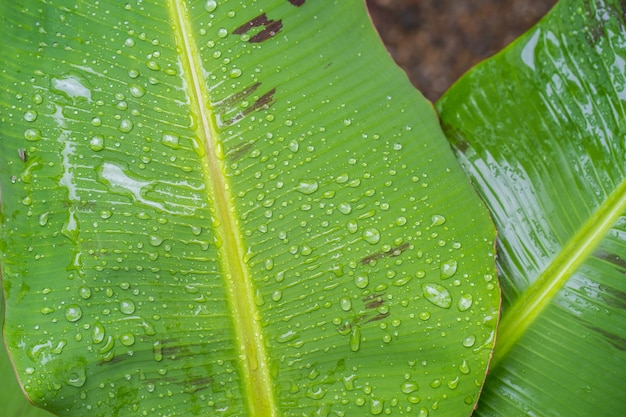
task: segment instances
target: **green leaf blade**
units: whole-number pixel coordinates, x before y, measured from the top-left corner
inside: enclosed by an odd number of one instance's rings
[[[545,415],[619,415],[625,406],[618,387],[623,376],[624,313],[620,301],[624,293],[621,261],[623,254],[623,214],[626,209],[623,128],[624,111],[622,71],[624,28],[623,7],[617,2],[562,1],[541,23],[492,60],[487,61],[468,74],[438,103],[443,125],[457,153],[492,212],[499,230],[498,261],[503,289],[504,310],[492,369],[476,415]]]
[[[78,3],[70,9],[53,5],[6,6],[5,20],[42,28],[31,40],[19,37],[17,23],[2,29],[15,38],[1,58],[10,65],[3,76],[11,87],[2,100],[2,157],[8,172],[2,178],[3,281],[7,298],[5,337],[25,390],[35,402],[60,415],[164,414],[169,415],[286,415],[438,413],[468,415],[476,402],[493,346],[500,297],[493,266],[493,226],[444,142],[431,106],[414,92],[407,94],[408,81],[391,62],[370,27],[362,3],[275,2],[172,2],[166,3]],[[18,55],[43,62],[40,68],[20,68],[11,61]],[[331,25],[342,15],[344,25]]]

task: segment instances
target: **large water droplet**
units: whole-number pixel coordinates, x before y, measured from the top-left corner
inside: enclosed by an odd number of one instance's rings
[[[29,110],[24,113],[24,120],[31,122],[35,121],[37,119],[38,115],[36,111]]]
[[[71,304],[66,307],[65,316],[68,321],[73,322],[78,321],[82,316],[82,312],[81,308],[77,305],[75,304]]]
[[[342,214],[350,214],[352,211],[352,206],[348,203],[344,202],[339,204],[338,209]]]
[[[133,345],[135,341],[135,337],[132,333],[128,332],[121,335],[120,336],[120,341],[123,345],[128,347]]]
[[[432,283],[425,283],[421,285],[424,297],[433,304],[439,307],[444,308],[448,308],[451,306],[452,300],[451,296],[447,289],[443,286],[438,284]]]
[[[122,119],[118,128],[121,132],[126,133],[127,133],[133,130],[134,124],[130,119]]]
[[[213,12],[217,7],[217,2],[214,0],[207,0],[204,7],[207,12]]]
[[[92,137],[89,144],[90,148],[94,151],[99,151],[103,149],[104,149],[104,139],[101,135],[97,135]]]
[[[154,360],[158,362],[162,360],[163,358],[163,347],[160,341],[155,341],[153,344],[153,354]]]
[[[440,215],[433,215],[431,219],[431,226],[437,226],[441,225],[445,223],[446,219],[444,216]]]
[[[401,391],[405,394],[409,394],[411,393],[419,390],[419,388],[418,384],[412,381],[405,381],[401,386]]]
[[[379,242],[380,240],[380,232],[375,228],[367,228],[363,233],[363,237],[365,241],[371,244],[375,244]]]
[[[362,289],[366,287],[369,283],[369,279],[367,274],[366,273],[362,273],[358,275],[357,275],[354,280],[355,284],[357,287]]]
[[[374,415],[378,415],[382,413],[384,406],[384,401],[372,398],[371,397],[370,404],[370,413]]]
[[[135,309],[135,305],[133,301],[131,300],[124,300],[120,301],[120,311],[123,313],[128,315],[134,313]]]
[[[176,134],[172,133],[164,132],[161,142],[166,146],[172,149],[180,149],[181,147],[179,142],[179,138]]]
[[[358,326],[353,326],[352,330],[350,334],[349,343],[350,348],[353,352],[357,352],[360,348],[361,338],[361,334],[360,327]]]
[[[279,336],[278,335],[277,341],[280,343],[285,343],[294,340],[298,337],[298,333],[294,330],[288,330],[288,331]]]
[[[67,380],[67,384],[74,387],[80,387],[84,385],[86,381],[86,372],[84,367],[78,366],[69,370]]]
[[[92,327],[92,339],[93,343],[97,344],[102,342],[104,340],[105,334],[105,329],[103,325],[99,322],[96,322]]]
[[[459,299],[457,304],[459,311],[463,311],[462,312],[467,310],[472,306],[473,302],[473,298],[471,294],[466,293],[461,295]]]
[[[146,92],[145,88],[139,85],[133,84],[131,84],[129,88],[130,93],[133,97],[138,98],[139,98],[144,96]]]
[[[25,130],[24,134],[24,138],[29,141],[38,141],[42,139],[42,135],[41,131],[37,129],[30,128]]]
[[[297,191],[298,191],[306,195],[312,194],[313,193],[318,190],[319,186],[316,180],[302,180],[297,187]]]
[[[343,311],[350,311],[352,307],[351,301],[348,297],[344,297],[340,299],[340,305]]]
[[[47,222],[48,224],[49,216],[49,212],[43,212],[39,217],[39,225],[42,226],[46,226]]]
[[[440,278],[442,279],[446,279],[451,277],[456,274],[457,270],[457,261],[455,260],[450,260],[448,261],[443,263],[440,267]]]

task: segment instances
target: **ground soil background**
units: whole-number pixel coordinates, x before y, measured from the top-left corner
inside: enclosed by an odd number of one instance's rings
[[[555,5],[556,0],[366,0],[373,21],[383,41],[394,59],[407,73],[413,84],[431,101],[435,101],[465,72],[477,63],[499,51],[532,26]]]

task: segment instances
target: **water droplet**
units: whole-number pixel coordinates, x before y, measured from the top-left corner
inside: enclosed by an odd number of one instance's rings
[[[104,339],[105,333],[105,329],[103,325],[99,322],[96,322],[92,327],[92,340],[94,344],[96,344],[101,343]]]
[[[353,234],[357,232],[358,230],[358,224],[355,220],[351,220],[346,223],[346,227],[349,233]]]
[[[294,153],[298,151],[299,147],[299,143],[297,140],[293,140],[289,142],[288,148]]]
[[[352,307],[350,298],[344,297],[340,299],[340,305],[343,311],[350,311]]]
[[[39,225],[41,226],[45,226],[47,223],[49,219],[49,212],[43,212],[39,217]]]
[[[130,93],[133,97],[138,98],[142,97],[145,95],[146,91],[144,87],[135,84],[131,84],[129,88]]]
[[[470,369],[469,364],[468,364],[466,359],[465,358],[459,366],[459,371],[464,374],[469,374],[471,370]]]
[[[165,132],[162,137],[161,143],[162,143],[166,146],[172,149],[180,149],[181,147],[179,143],[179,136],[176,135],[172,133],[169,133]]]
[[[433,304],[439,307],[444,308],[448,308],[451,306],[452,300],[451,296],[447,289],[441,285],[432,283],[425,283],[421,285],[424,297]]]
[[[431,226],[439,226],[445,223],[446,219],[444,216],[440,215],[433,215],[431,219]]]
[[[280,301],[282,297],[282,291],[280,290],[275,290],[272,294],[272,300],[276,302]]]
[[[429,413],[428,409],[424,407],[420,407],[420,408],[418,411],[417,417],[428,417]]]
[[[241,76],[242,74],[242,70],[238,68],[233,68],[229,73],[230,78],[237,78]]]
[[[382,413],[384,406],[384,402],[380,400],[372,398],[371,397],[370,408],[370,413],[374,415],[378,415]]]
[[[92,137],[89,144],[90,148],[94,151],[99,151],[103,149],[104,149],[104,138],[101,136],[97,135]]]
[[[38,141],[42,139],[42,135],[41,131],[37,129],[30,128],[25,130],[24,135],[25,139],[29,141]]]
[[[463,312],[467,310],[472,306],[473,302],[473,298],[471,294],[466,293],[460,296],[459,300],[457,305],[459,310]]]
[[[86,372],[84,367],[76,367],[71,369],[68,374],[67,384],[74,387],[80,387],[84,385],[86,381]]]
[[[118,128],[121,132],[126,133],[127,133],[133,130],[134,124],[130,119],[122,119]]]
[[[350,348],[353,352],[357,352],[360,348],[361,338],[361,334],[360,327],[358,326],[353,326],[352,330],[350,334],[349,342]]]
[[[217,7],[217,2],[214,0],[207,0],[204,7],[207,12],[213,12]]]
[[[41,104],[43,101],[43,96],[40,94],[35,94],[32,99],[34,104]]]
[[[35,121],[37,119],[38,115],[36,111],[28,110],[30,111],[26,111],[24,115],[24,120],[31,122]]]
[[[33,375],[35,371],[36,370],[32,367],[29,367],[25,368],[25,373],[28,375]]]
[[[160,246],[163,242],[163,238],[160,237],[155,235],[150,235],[149,240],[150,245],[156,247]]]
[[[160,341],[155,341],[153,344],[153,354],[154,360],[158,362],[162,360],[163,358],[163,347]]]
[[[371,244],[375,244],[379,242],[380,240],[380,232],[375,228],[367,228],[363,233],[363,237],[365,241]]]
[[[150,60],[146,62],[146,66],[151,70],[156,71],[160,70],[161,67],[160,66],[156,61]]]
[[[223,38],[227,36],[228,34],[228,30],[225,28],[219,28],[217,32],[217,35],[219,38]]]
[[[91,297],[92,293],[91,289],[88,287],[83,286],[79,288],[79,295],[84,299],[88,299]]]
[[[369,279],[367,274],[365,273],[361,273],[356,276],[354,280],[355,284],[357,287],[362,289],[366,287],[369,283]]]
[[[338,207],[339,212],[340,212],[343,214],[350,214],[352,211],[352,206],[348,203],[343,202],[345,203],[340,203]]]
[[[105,210],[100,211],[100,217],[105,220],[109,218],[113,215],[112,211],[108,210],[105,209]]]
[[[455,378],[447,382],[448,387],[451,389],[456,389],[460,380],[460,378],[461,377],[457,376]]]
[[[450,260],[440,265],[440,276],[441,280],[449,278],[456,274],[457,270],[457,261],[455,260]]]
[[[91,90],[86,86],[87,82],[76,75],[67,75],[62,78],[51,78],[51,90],[68,98],[72,99],[83,98],[90,102],[91,102]]]
[[[132,47],[136,44],[135,43],[134,39],[130,38],[128,38],[124,41],[124,45],[128,47]]]
[[[313,193],[318,190],[319,186],[316,180],[302,180],[297,187],[297,191],[301,192],[302,194],[309,195]]]
[[[133,301],[131,300],[124,300],[120,301],[120,311],[123,313],[128,315],[134,313],[135,309],[135,305]]]
[[[396,218],[395,223],[398,226],[402,226],[406,224],[407,222],[407,221],[406,217],[402,216],[398,216],[400,217]]]
[[[298,339],[298,333],[294,330],[288,330],[288,331],[279,336],[278,335],[277,341],[280,343],[284,343],[295,340],[297,337]]]
[[[135,337],[132,333],[128,332],[121,335],[120,336],[120,342],[125,346],[131,346],[133,345],[135,341]]]
[[[471,335],[467,336],[463,339],[462,343],[464,347],[471,347],[475,344],[476,340],[476,338],[474,335]]]
[[[94,117],[93,119],[92,117],[91,123],[94,127],[98,127],[102,125],[102,122],[100,118],[98,117]]]
[[[79,320],[82,316],[82,312],[81,308],[77,305],[73,304],[66,307],[65,316],[67,320],[71,322],[75,322]]]
[[[405,394],[409,394],[411,393],[419,390],[419,387],[417,383],[410,381],[405,381],[401,386],[401,391]]]

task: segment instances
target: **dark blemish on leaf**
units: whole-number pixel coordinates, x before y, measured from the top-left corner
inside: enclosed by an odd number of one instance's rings
[[[240,101],[244,98],[255,92],[259,88],[262,83],[258,82],[241,91],[230,96],[219,102],[213,103],[217,106],[230,106]]]
[[[607,339],[607,341],[617,349],[621,351],[626,351],[626,339],[623,338],[606,330],[599,328],[600,327],[589,326],[589,329],[595,332],[600,334]]]
[[[400,255],[409,248],[410,244],[408,242],[400,245],[385,252],[380,251],[367,256],[363,258],[360,262],[361,265],[365,265],[382,258],[399,256]]]
[[[302,6],[305,2],[307,0],[288,0],[289,2],[290,3],[295,6],[298,7]]]
[[[598,258],[606,261],[616,266],[625,271],[626,271],[626,261],[617,255],[603,250],[597,250],[592,254]]]
[[[25,149],[21,148],[17,149],[19,157],[22,162],[26,162],[27,160],[27,155]]]
[[[276,35],[282,28],[282,20],[270,20],[265,13],[263,13],[233,30],[232,34],[242,35],[257,27],[263,27],[263,29],[255,35],[251,36],[248,42],[253,43],[260,43]]]
[[[190,380],[184,379],[186,380],[181,381],[181,385],[184,385],[183,391],[190,394],[193,393],[204,390],[209,388],[213,381],[213,379],[209,377],[198,377]]]
[[[253,147],[254,143],[255,142],[248,142],[246,143],[240,144],[237,146],[231,149],[226,153],[226,157],[232,161],[236,161],[240,159],[242,157]]]
[[[388,312],[386,313],[380,313],[374,317],[368,320],[366,323],[368,323],[381,320],[386,318],[391,314]]]
[[[276,88],[273,89],[263,95],[256,100],[254,104],[248,108],[244,110],[244,116],[252,112],[262,108],[268,108],[273,101],[273,96],[276,92]]]
[[[269,21],[269,24],[260,32],[250,38],[249,41],[251,43],[259,43],[264,41],[276,35],[282,28],[282,20],[276,21]]]
[[[246,23],[236,28],[232,33],[240,35],[245,33],[255,27],[261,26],[265,26],[270,22],[267,17],[268,16],[264,13],[252,19]]]

